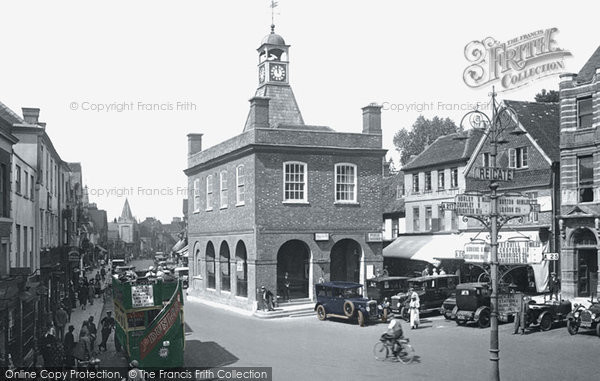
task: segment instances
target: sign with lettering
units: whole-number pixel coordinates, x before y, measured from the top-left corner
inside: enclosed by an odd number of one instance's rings
[[[132,308],[149,307],[154,306],[153,291],[153,287],[150,283],[145,285],[139,285],[131,286]]]
[[[170,301],[160,312],[152,322],[149,328],[144,332],[144,336],[140,342],[140,358],[143,360],[171,329],[175,324],[179,317],[182,308],[180,300],[180,293],[178,288],[174,296]]]
[[[514,169],[501,168],[485,167],[474,167],[469,173],[469,177],[474,178],[479,180],[500,181],[512,181],[514,178]]]
[[[477,263],[486,263],[490,261],[490,251],[491,247],[487,243],[481,242],[471,242],[464,245],[464,251],[462,251],[462,257],[466,262]]]
[[[489,196],[464,194],[460,194],[455,196],[456,211],[460,215],[488,215],[490,212],[490,200]]]
[[[315,233],[315,241],[329,241],[329,233]]]
[[[543,244],[539,241],[526,241],[506,241],[498,243],[498,262],[501,264],[517,264],[540,263],[544,257],[543,250]],[[465,262],[476,263],[489,263],[491,256],[491,247],[489,243],[479,242],[471,242],[464,245],[464,250],[456,250],[455,254],[456,258],[464,259]]]
[[[382,242],[383,240],[383,235],[381,232],[377,232],[375,233],[367,233],[366,242]]]
[[[519,216],[528,216],[532,209],[531,204],[535,203],[535,199],[524,196],[518,195],[514,196],[502,196],[498,197],[498,212],[500,215],[512,217]]]
[[[504,315],[510,315],[519,312],[522,298],[522,293],[500,293],[498,296],[498,313]]]
[[[441,205],[442,210],[448,210],[452,211],[456,210],[456,203],[454,202],[442,202]]]
[[[543,253],[543,259],[546,260],[551,261],[555,261],[559,259],[559,253]]]
[[[244,270],[244,266],[245,262],[243,261],[239,261],[237,262],[236,263],[236,271],[241,272],[245,271]]]

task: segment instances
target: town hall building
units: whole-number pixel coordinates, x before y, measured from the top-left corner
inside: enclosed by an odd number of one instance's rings
[[[291,299],[313,299],[314,284],[323,281],[363,281],[382,269],[382,211],[381,196],[383,159],[386,151],[382,148],[381,107],[372,103],[362,109],[363,124],[362,133],[336,132],[330,127],[306,124],[290,85],[288,51],[289,47],[271,25],[271,33],[264,38],[258,50],[258,88],[250,103],[250,110],[241,134],[207,149],[202,148],[202,133],[188,134],[188,167],[185,171],[189,186],[188,235],[192,292],[204,298],[251,310],[257,299],[257,290],[264,286],[281,296],[285,274],[289,276]]]

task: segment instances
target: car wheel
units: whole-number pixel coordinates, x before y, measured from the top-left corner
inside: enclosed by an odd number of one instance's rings
[[[406,321],[409,321],[409,315],[408,315],[406,307],[402,307],[400,311],[400,317]]]
[[[478,324],[480,328],[488,328],[490,325],[490,314],[489,310],[485,309],[486,310],[481,311],[480,316],[479,314]]]
[[[579,326],[576,322],[572,320],[568,320],[567,323],[567,329],[570,335],[576,335],[578,331],[579,327]]]
[[[540,322],[540,329],[543,331],[547,331],[551,329],[552,325],[552,319],[549,313],[546,313],[542,318]]]
[[[354,313],[355,307],[352,301],[345,301],[344,305],[343,306],[344,313],[346,316],[347,317],[352,317]]]
[[[388,311],[384,307],[383,312],[381,319],[382,323],[386,323],[387,321],[388,315]]]
[[[326,320],[326,313],[325,309],[323,305],[319,305],[316,310],[318,319],[322,321]]]
[[[364,327],[365,325],[365,321],[364,316],[362,312],[363,311],[358,311],[358,323],[360,327]]]

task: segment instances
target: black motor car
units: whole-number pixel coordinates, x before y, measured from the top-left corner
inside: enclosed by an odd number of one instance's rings
[[[377,300],[379,304],[387,297],[389,301],[393,295],[403,292],[407,292],[408,288],[408,281],[411,277],[391,276],[381,276],[366,280],[367,289],[367,293],[370,298]]]
[[[420,309],[421,314],[435,311],[439,311],[440,307],[446,298],[450,296],[455,289],[459,281],[458,275],[432,275],[413,278],[408,280],[408,286],[414,290],[419,295]],[[409,313],[408,304],[410,301],[411,292],[402,292],[392,297],[391,304],[392,312],[400,314],[403,318],[408,319]]]
[[[520,328],[523,332],[525,328],[539,327],[541,331],[546,331],[551,329],[553,325],[565,321],[572,309],[571,302],[567,300],[556,301],[550,300],[537,301],[529,297],[524,297],[525,320],[517,319],[515,322],[515,334],[518,330]],[[525,326],[520,327],[521,323]]]
[[[486,328],[490,326],[490,302],[491,291],[488,283],[475,282],[477,283],[465,283],[461,284],[456,287],[456,306],[452,312],[453,317],[455,317],[457,324],[464,325],[470,321],[474,321],[478,323],[479,327]]]
[[[567,315],[567,326],[568,332],[572,335],[577,334],[580,328],[583,328],[595,330],[598,337],[600,337],[600,301],[598,298],[595,302],[591,301],[591,305],[588,307],[576,304],[573,305],[573,311]]]
[[[368,321],[377,321],[383,318],[379,311],[376,300],[370,300],[363,297],[362,292],[363,285],[358,283],[338,281],[320,283],[315,285],[315,292],[317,300],[314,310],[316,311],[319,320],[324,320],[330,317],[352,320],[356,320],[361,327],[365,325]]]

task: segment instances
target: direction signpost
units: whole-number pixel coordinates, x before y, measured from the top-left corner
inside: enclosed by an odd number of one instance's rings
[[[514,169],[510,169],[490,167],[473,167],[469,173],[469,177],[474,178],[479,180],[498,181],[512,181],[514,178]]]
[[[490,211],[490,200],[489,196],[486,196],[474,194],[459,194],[455,196],[455,209],[459,215],[467,215],[484,216],[489,215]]]

